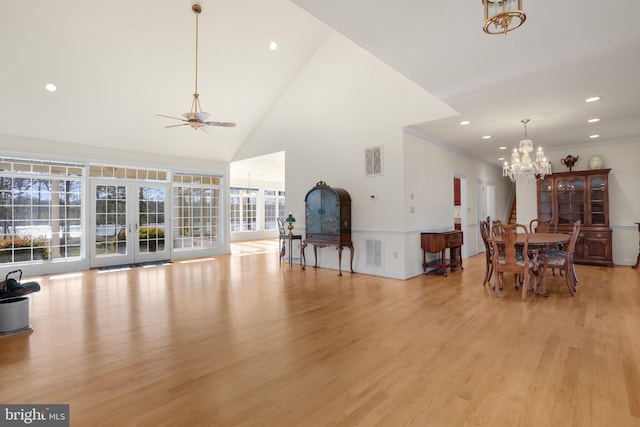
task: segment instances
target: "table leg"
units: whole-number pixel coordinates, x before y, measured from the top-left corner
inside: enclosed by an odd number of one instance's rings
[[[350,265],[351,273],[354,273],[353,266],[354,250],[353,246],[349,246],[350,252]]]
[[[302,241],[300,241],[300,256],[299,261],[301,265],[304,255],[302,247]]]
[[[317,268],[317,247],[315,244],[313,245],[314,255],[315,263],[314,268]]]
[[[301,252],[303,265],[302,266],[302,270],[305,270],[306,264],[306,262],[305,249],[307,245],[306,242],[305,243],[301,243]]]
[[[339,276],[342,276],[341,268],[342,250],[342,245],[338,245],[338,249],[339,267]]]
[[[290,236],[289,239],[289,263],[291,267],[292,265],[292,248],[293,240]]]
[[[639,252],[637,258],[636,264],[633,266],[631,267],[634,269],[638,269],[640,266],[640,246],[639,248]],[[640,223],[636,223],[638,226],[638,231],[640,235]]]
[[[425,250],[423,250],[423,270],[425,275],[427,272],[427,268],[426,255],[427,251]]]
[[[446,249],[443,249],[441,253],[441,265],[443,276],[446,277],[448,276],[447,272],[446,257]]]

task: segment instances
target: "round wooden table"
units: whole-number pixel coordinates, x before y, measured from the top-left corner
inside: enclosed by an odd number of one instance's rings
[[[537,249],[545,249],[551,246],[566,243],[570,240],[571,236],[570,234],[558,233],[528,233],[528,245]],[[516,243],[524,244],[526,234],[524,233],[518,233]],[[502,243],[502,238],[499,236],[492,236],[498,243]]]

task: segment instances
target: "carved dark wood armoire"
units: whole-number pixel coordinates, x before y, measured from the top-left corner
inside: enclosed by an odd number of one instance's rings
[[[339,262],[339,275],[342,275],[341,268],[342,249],[347,246],[350,250],[350,268],[353,273],[353,244],[351,238],[351,198],[346,190],[339,188],[332,188],[321,180],[308,192],[305,198],[305,237],[302,248],[303,258],[303,270],[306,265],[304,250],[308,244],[314,246],[315,266],[317,267],[317,247],[335,246],[338,250]]]

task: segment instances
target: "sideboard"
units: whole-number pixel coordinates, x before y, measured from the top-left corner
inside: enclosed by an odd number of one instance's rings
[[[447,277],[447,269],[454,269],[459,268],[463,271],[461,248],[463,244],[463,231],[453,230],[452,231],[436,232],[425,232],[421,233],[421,247],[423,251],[423,268],[425,275],[428,268],[436,269],[435,271]],[[436,253],[440,256],[438,259],[427,261],[427,253]],[[449,251],[449,258],[446,257],[447,248]]]

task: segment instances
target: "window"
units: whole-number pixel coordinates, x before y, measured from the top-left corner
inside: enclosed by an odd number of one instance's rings
[[[255,189],[243,188],[230,188],[230,218],[231,232],[253,231],[257,230],[257,195]]]
[[[264,194],[265,194],[264,206],[265,212],[264,219],[265,217],[265,230],[278,230],[277,218],[286,216],[285,211],[285,192],[276,190],[265,190]]]
[[[78,259],[82,257],[83,226],[82,215],[82,177],[84,173],[84,165],[31,160],[13,159],[2,158],[0,162],[0,265],[17,262],[41,262],[45,260],[57,260]]]
[[[167,182],[168,170],[160,169],[150,169],[113,165],[95,164],[91,164],[89,168],[89,177],[124,179]]]
[[[176,173],[173,178],[174,195],[173,212],[173,244],[175,250],[186,250],[196,248],[206,248],[219,247],[222,243],[222,237],[220,225],[222,221],[220,208],[221,204],[221,193],[220,184],[221,176],[206,176]]]

